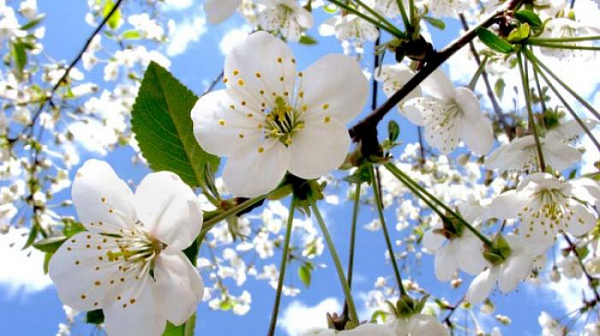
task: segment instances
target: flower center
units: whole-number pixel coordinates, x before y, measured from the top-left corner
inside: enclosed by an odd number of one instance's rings
[[[139,274],[147,271],[153,277],[155,262],[159,254],[166,248],[165,244],[154,238],[149,236],[145,231],[133,230],[127,234],[123,234],[115,240],[117,248],[106,252],[109,261],[120,261],[125,273],[127,269],[141,267]]]
[[[293,108],[283,97],[279,96],[275,100],[275,107],[266,115],[264,127],[265,131],[265,137],[270,138],[277,139],[286,146],[291,145],[294,134],[303,129],[306,123],[301,119],[302,113]]]
[[[442,116],[443,117],[439,124],[442,128],[453,122],[456,117],[462,113],[462,109],[461,108],[456,101],[457,100],[451,99],[453,100],[449,101],[444,110]]]

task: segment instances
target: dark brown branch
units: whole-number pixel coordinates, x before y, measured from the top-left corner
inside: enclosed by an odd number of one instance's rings
[[[363,154],[368,155],[372,154],[373,149],[366,145],[373,142],[373,138],[377,133],[377,126],[386,114],[391,110],[440,66],[459,50],[470,42],[477,36],[476,29],[482,27],[488,27],[517,7],[522,0],[510,0],[507,4],[461,36],[440,51],[432,54],[427,60],[427,63],[398,91],[385,102],[366,117],[350,128],[349,132],[354,141],[362,143]]]
[[[486,87],[486,93],[492,104],[493,109],[508,138],[511,140],[514,138],[514,132],[512,128],[508,123],[499,104],[493,91],[490,83],[487,71],[486,72],[484,68],[481,74],[483,80]],[[481,59],[478,53],[472,40],[469,43],[470,50],[474,57],[478,66],[482,65],[481,64]],[[464,15],[460,14],[459,16],[465,31],[469,30],[468,24]]]

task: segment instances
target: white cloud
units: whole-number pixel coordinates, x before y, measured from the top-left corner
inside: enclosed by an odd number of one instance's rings
[[[164,0],[163,10],[168,11],[178,11],[183,10],[188,8],[193,4],[193,0]]]
[[[326,313],[341,312],[342,306],[338,300],[334,298],[327,298],[315,306],[310,307],[299,301],[294,301],[289,304],[285,310],[282,317],[279,321],[279,326],[283,328],[289,336],[296,336],[301,332],[310,328],[317,327],[327,328]]]
[[[27,239],[28,229],[20,229],[12,229],[6,234],[0,236],[0,277],[0,288],[10,296],[14,296],[20,294],[27,294],[43,290],[52,284],[49,276],[43,274],[43,265],[44,255],[38,251],[33,249],[21,250]]]
[[[174,56],[184,53],[187,49],[190,43],[198,41],[203,34],[207,32],[206,23],[206,19],[204,15],[198,15],[189,20],[184,20],[183,22],[177,23],[175,25],[171,30],[169,36],[169,43],[167,46],[167,55]]]
[[[236,45],[243,41],[246,37],[251,31],[250,27],[246,25],[240,27],[229,30],[223,37],[219,45],[220,50],[223,55],[228,54],[231,49]]]

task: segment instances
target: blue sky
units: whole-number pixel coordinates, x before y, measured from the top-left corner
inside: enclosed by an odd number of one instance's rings
[[[64,320],[64,314],[55,291],[52,287],[30,293],[20,290],[11,290],[9,284],[1,283],[0,291],[0,336],[16,335],[25,336],[55,335],[58,323]],[[267,283],[250,280],[243,287],[252,293],[253,300],[251,312],[244,317],[235,316],[229,312],[211,311],[205,303],[199,304],[197,330],[199,335],[265,335],[269,321],[274,292]],[[40,11],[47,13],[46,24],[45,51],[54,58],[72,60],[92,29],[83,21],[87,6],[85,1],[54,0],[50,1],[39,1]],[[198,42],[190,44],[185,53],[172,58],[171,72],[196,93],[201,93],[207,83],[221,71],[223,59],[218,46],[226,31],[244,24],[238,16],[218,27],[207,27],[207,32],[200,37]],[[556,316],[561,316],[564,311],[556,294],[527,285],[521,285],[519,291],[506,296],[495,294],[498,300],[496,313],[509,315],[513,320],[513,325],[501,329],[505,335],[539,335],[538,312],[543,309]],[[359,228],[356,259],[355,293],[365,293],[372,289],[376,275],[392,276],[390,266],[384,261],[381,231],[373,232]],[[282,298],[282,316],[295,300],[308,307],[312,307],[331,297],[342,303],[343,296],[328,256],[326,252],[318,261],[330,264],[330,269],[315,271],[310,289],[293,298]],[[328,224],[345,265],[351,210],[349,206],[325,206],[324,211],[327,215]],[[467,288],[465,283],[462,290],[451,291],[448,284],[441,284],[432,278],[432,256],[424,255],[421,266],[413,274],[421,285],[437,295],[444,296],[451,302],[456,302]],[[326,53],[341,53],[342,49],[334,38],[320,38],[317,46],[292,46],[300,69],[304,68]],[[122,178],[138,182],[148,170],[130,165],[131,149],[124,148],[111,153],[106,158]],[[433,32],[435,44],[443,47],[456,33],[459,23],[449,20],[446,33]],[[385,119],[393,118],[401,123],[403,141],[408,143],[416,141],[416,129],[393,113]],[[362,207],[359,219],[361,226],[371,221],[376,214],[370,208]],[[303,288],[296,274],[297,265],[293,265],[288,274],[287,283],[292,282]],[[75,335],[91,335],[91,326],[80,326]],[[101,67],[92,72],[90,79],[101,78]],[[173,12],[168,14],[182,21],[182,12]],[[362,65],[370,67],[372,60],[368,55]],[[361,299],[357,299],[359,312],[365,307]],[[68,198],[69,192],[63,192],[58,197]],[[285,331],[280,328],[277,335],[286,335]],[[388,213],[392,218],[395,210],[389,209]],[[309,34],[318,36],[314,28]],[[403,234],[393,231],[396,238]],[[234,288],[236,294],[241,293],[241,289]],[[277,254],[273,260],[278,264]],[[200,13],[195,8],[192,13]],[[82,154],[82,163],[86,156]]]

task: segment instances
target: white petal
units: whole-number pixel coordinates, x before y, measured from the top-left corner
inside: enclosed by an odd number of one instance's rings
[[[126,229],[131,227],[135,222],[137,218],[133,203],[133,194],[125,182],[119,179],[115,172],[106,162],[97,160],[88,160],[84,164],[78,171],[74,180],[72,190],[72,199],[78,214],[78,218],[88,230],[98,232],[110,230],[116,231],[120,228]]]
[[[191,112],[191,116],[194,126],[193,131],[197,141],[203,149],[210,153],[220,156],[228,156],[240,148],[247,146],[254,140],[261,137],[259,126],[263,119],[262,113],[256,113],[261,109],[258,107],[243,106],[250,105],[237,95],[231,93],[226,90],[219,90],[207,94],[201,97],[196,103]],[[250,113],[253,117],[248,117]]]
[[[500,266],[500,270],[498,278],[498,284],[500,289],[503,293],[507,293],[515,289],[520,281],[525,279],[531,272],[533,264],[533,260],[527,255],[516,255],[511,257]]]
[[[304,71],[301,80],[299,91],[304,93],[304,98],[299,101],[298,107],[305,105],[308,109],[306,114],[313,118],[333,117],[344,124],[354,119],[362,110],[367,100],[369,92],[367,80],[361,70],[359,63],[347,56],[331,54],[319,59]]]
[[[367,323],[359,326],[352,330],[348,330],[338,333],[338,336],[395,336],[394,332],[389,328],[387,326],[376,324],[371,323]]]
[[[299,177],[307,179],[315,179],[320,177],[339,167],[344,161],[348,152],[351,140],[346,127],[341,123],[331,117],[327,122],[321,120],[307,121],[304,129],[294,136],[292,144],[289,147],[291,154],[289,166],[288,170],[293,174]]]
[[[451,280],[454,274],[458,269],[457,258],[458,257],[457,252],[458,252],[456,243],[452,241],[450,242],[437,251],[435,257],[435,272],[437,279],[444,282]]]
[[[460,246],[458,260],[459,268],[468,274],[475,275],[483,271],[489,264],[482,255],[482,243],[478,238],[471,234],[465,233],[460,239]]]
[[[577,149],[560,141],[557,141],[553,138],[548,136],[543,141],[543,152],[546,163],[556,170],[564,170],[581,161],[582,155]]]
[[[493,288],[495,284],[496,280],[498,276],[498,269],[496,267],[486,270],[477,276],[472,282],[468,289],[465,297],[467,301],[473,304],[477,304],[484,301],[488,296],[490,292]]]
[[[252,197],[264,194],[273,190],[279,183],[284,176],[288,168],[290,160],[290,151],[282,144],[276,140],[256,142],[253,150],[249,150],[239,151],[231,155],[227,161],[223,173],[223,180],[228,190],[234,195],[240,197]]]
[[[175,325],[181,325],[195,312],[198,304],[202,298],[204,290],[203,282],[197,271],[184,254],[179,251],[168,248],[158,256],[156,263],[155,274],[157,294],[157,299],[162,310],[162,315]]]
[[[569,183],[572,187],[572,193],[577,196],[577,198],[589,203],[590,205],[594,205],[600,209],[600,183],[594,180],[587,178],[581,178],[569,181]]]
[[[516,218],[519,212],[526,205],[527,197],[524,197],[524,195],[518,193],[514,190],[510,190],[495,197],[492,202],[489,208],[488,213],[488,218],[496,218],[501,220],[513,218]]]
[[[430,315],[424,314],[416,314],[409,319],[408,329],[410,336],[448,336],[449,332],[444,326],[441,322],[434,317]]]
[[[187,248],[196,238],[200,231],[203,219],[198,200],[191,188],[182,181],[176,174],[164,171],[148,174],[139,185],[134,196],[134,203],[140,220],[144,226],[144,230],[152,236],[171,247],[180,250]]]
[[[406,319],[408,318],[404,318],[402,317],[396,318],[392,316],[393,320],[385,324],[387,327],[394,331],[395,335],[398,336],[409,336],[409,320]]]
[[[441,248],[446,239],[443,235],[439,234],[433,232],[433,230],[428,230],[424,233],[422,243],[424,248],[428,250],[430,252],[434,252]]]
[[[210,24],[220,24],[234,14],[234,13],[239,6],[243,0],[205,0],[204,5],[204,9]]]
[[[253,106],[259,106],[264,102],[268,106],[274,106],[275,96],[285,97],[293,93],[296,76],[295,60],[291,51],[286,43],[266,32],[260,31],[248,36],[244,41],[232,48],[225,61],[224,76],[228,90],[235,92]]]
[[[390,97],[398,91],[414,76],[414,72],[405,65],[401,63],[399,63],[392,65],[385,65],[375,70],[374,74],[377,81],[383,82],[383,91],[388,98]],[[421,95],[421,89],[419,86],[413,90],[398,104],[399,110],[404,102]]]
[[[569,202],[570,208],[573,212],[570,216],[566,215],[572,219],[567,222],[569,227],[566,227],[566,231],[576,236],[580,236],[589,233],[596,225],[597,219],[591,211],[586,207],[577,201],[572,199]]]
[[[153,280],[148,276],[144,283],[140,284],[139,288],[131,288],[130,291],[123,293],[123,297],[119,300],[108,306],[103,309],[105,317],[105,326],[108,336],[117,336],[121,335],[134,336],[161,336],[166,326],[166,317],[162,315],[161,307],[162,303],[156,299],[156,289]],[[132,304],[131,298],[136,298]]]
[[[108,295],[115,290],[109,281],[121,276],[118,268],[118,262],[110,262],[107,256],[107,245],[116,246],[115,238],[100,235],[88,232],[83,232],[75,235],[65,242],[51,258],[49,266],[49,274],[57,289],[61,301],[76,310],[83,311],[99,309],[113,299]]]
[[[424,92],[425,92],[433,97],[443,100],[449,100],[455,98],[455,90],[454,86],[444,71],[438,68],[428,78],[424,80],[421,86]]]
[[[456,91],[456,100],[463,111],[460,135],[463,140],[472,151],[479,155],[484,155],[488,153],[492,147],[494,142],[493,130],[491,123],[481,112],[479,99],[469,90],[465,88],[458,88]]]

